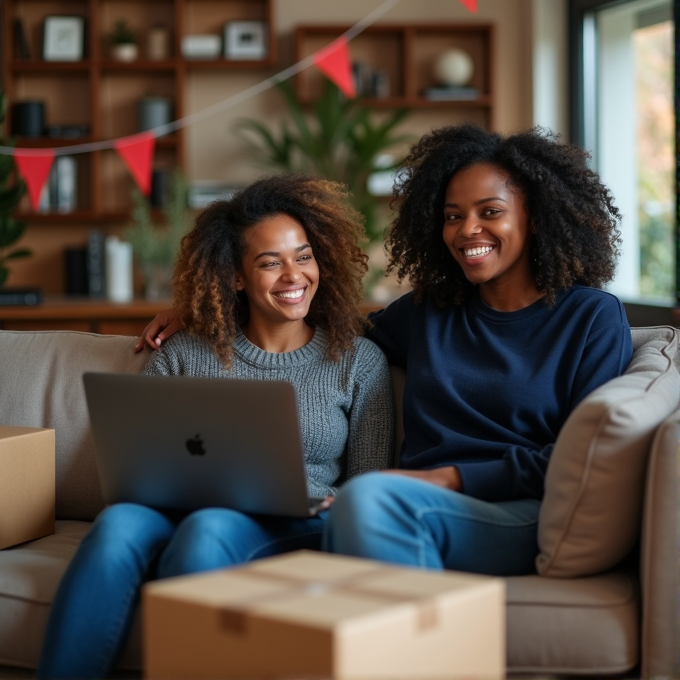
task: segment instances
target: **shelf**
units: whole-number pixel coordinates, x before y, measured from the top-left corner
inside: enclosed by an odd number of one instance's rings
[[[274,66],[276,62],[273,58],[262,60],[234,60],[223,58],[209,60],[189,59],[183,60],[183,66],[188,70],[251,70],[267,68]]]
[[[96,140],[88,135],[81,137],[41,137],[37,138],[19,137],[15,138],[17,148],[36,148],[40,149],[47,148],[58,148],[66,146],[71,146],[95,142]]]
[[[453,107],[460,108],[487,108],[492,106],[492,97],[487,95],[474,99],[429,100],[423,97],[389,97],[385,98],[365,97],[361,98],[360,101],[371,108],[415,108],[426,109],[449,108]]]
[[[356,83],[359,97],[367,106],[386,109],[393,108],[482,110],[482,118],[490,125],[494,99],[494,82],[492,70],[494,49],[494,32],[491,24],[457,24],[416,25],[410,24],[380,24],[371,26],[349,43],[350,56],[361,81]],[[427,89],[441,85],[436,79],[434,65],[439,55],[451,48],[457,48],[469,53],[474,65],[474,71],[468,85],[480,93],[478,97],[470,99],[431,100],[421,94]],[[329,44],[347,30],[348,26],[327,24],[298,26],[295,33],[295,60],[299,61]],[[313,68],[296,75],[295,85],[298,98],[305,104],[311,104],[320,94],[324,78]],[[387,93],[383,96],[373,96],[373,92],[383,88]]]
[[[159,61],[144,59],[139,59],[129,62],[118,61],[111,59],[106,59],[94,64],[104,73],[113,73],[118,72],[122,73],[147,72],[157,72],[161,71],[165,72],[174,73],[180,63],[180,59],[171,59]]]
[[[157,125],[183,118],[188,104],[192,75],[201,72],[239,73],[272,67],[275,63],[276,36],[273,27],[273,0],[158,0],[150,3],[132,0],[5,0],[2,4],[3,39],[0,43],[3,55],[2,80],[9,104],[29,100],[44,101],[45,126],[87,126],[89,133],[86,137],[60,138],[47,137],[18,139],[18,146],[25,148],[60,148],[117,139],[138,133],[148,122],[140,125],[138,105],[145,96],[165,97],[171,104],[169,119],[153,123]],[[115,152],[104,149],[76,156],[77,210],[69,213],[32,213],[27,199],[21,202],[19,217],[33,224],[90,225],[101,221],[110,224],[128,221],[134,184],[127,167]],[[236,20],[244,21],[259,20],[267,23],[267,58],[259,60],[214,59],[188,60],[178,56],[183,35],[198,33],[223,34],[227,23]],[[77,61],[59,62],[42,60],[43,25],[47,16],[76,14],[85,18],[85,58]],[[124,16],[140,35],[140,58],[128,63],[112,59],[106,38],[119,18]],[[153,169],[165,171],[184,167],[184,131],[179,130],[156,140]],[[147,59],[144,40],[147,30],[161,23],[169,30],[168,58],[157,60]],[[20,59],[16,48],[13,21],[21,18],[28,49],[33,58]],[[11,109],[6,133],[13,135]]]
[[[129,220],[129,213],[107,213],[89,210],[79,210],[68,213],[63,213],[53,212],[47,213],[19,212],[14,215],[15,219],[26,222],[30,224],[81,225],[87,225],[91,226],[96,223],[103,222],[112,224],[121,223]]]
[[[90,60],[82,60],[71,62],[63,61],[65,62],[47,61],[35,59],[33,60],[17,60],[11,61],[8,65],[8,70],[13,74],[18,75],[23,73],[28,74],[34,73],[41,74],[68,73],[89,73],[91,63]]]
[[[84,297],[48,297],[41,304],[28,306],[0,306],[0,328],[7,330],[27,331],[32,330],[67,330],[107,334],[140,335],[146,326],[156,314],[172,305],[172,300],[154,300],[136,299],[126,303],[117,303],[102,299],[95,299]]]

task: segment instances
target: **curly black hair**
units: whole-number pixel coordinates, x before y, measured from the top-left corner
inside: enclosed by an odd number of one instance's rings
[[[399,280],[409,278],[417,300],[429,296],[441,307],[462,302],[473,288],[452,256],[442,238],[444,197],[450,179],[459,170],[478,163],[490,163],[502,168],[521,193],[530,225],[532,274],[537,287],[544,294],[547,304],[553,304],[559,292],[577,283],[599,288],[613,277],[621,241],[619,229],[620,216],[609,191],[602,183],[597,173],[588,167],[588,154],[574,145],[559,143],[556,135],[539,127],[506,136],[469,124],[439,128],[424,136],[411,149],[394,189],[392,205],[399,210],[387,234],[386,246],[389,256],[387,271],[396,271]]]
[[[230,366],[233,340],[238,327],[247,322],[249,309],[245,292],[236,290],[235,275],[240,267],[245,249],[244,234],[251,227],[272,215],[285,214],[297,220],[304,228],[319,269],[319,283],[305,321],[312,326],[324,329],[328,335],[328,357],[337,360],[341,351],[352,350],[354,339],[364,331],[364,315],[359,307],[363,298],[361,280],[367,269],[367,257],[358,245],[364,237],[363,217],[348,205],[346,188],[338,183],[300,175],[277,175],[260,179],[228,199],[214,202],[199,215],[193,229],[183,238],[173,277],[174,304],[180,319],[189,332],[207,339],[225,366]]]

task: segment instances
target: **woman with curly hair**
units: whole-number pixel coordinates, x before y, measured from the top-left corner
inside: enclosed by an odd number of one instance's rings
[[[587,155],[576,147],[558,143],[554,136],[537,129],[504,136],[470,124],[436,129],[414,145],[394,189],[397,214],[387,238],[389,268],[410,281],[414,290],[369,317],[373,325],[366,335],[382,348],[390,362],[406,369],[403,409],[404,436],[398,470],[365,473],[350,480],[336,494],[325,529],[324,550],[434,569],[450,569],[496,575],[517,575],[535,572],[538,516],[547,466],[560,429],[577,404],[594,389],[624,372],[632,356],[631,332],[621,302],[599,288],[613,277],[618,252],[620,216],[607,189],[587,164]],[[146,329],[141,340],[156,346],[179,327],[170,311],[156,316]]]
[[[386,358],[373,342],[359,336],[364,322],[359,306],[366,259],[358,245],[363,232],[361,216],[347,206],[345,191],[336,183],[304,177],[277,176],[259,180],[228,200],[215,202],[198,217],[194,229],[184,236],[173,279],[174,302],[184,328],[152,355],[145,368],[147,374],[290,381],[296,391],[310,497],[332,498],[341,482],[362,472],[387,467],[391,456],[393,423],[391,383]],[[162,578],[229,566],[300,548],[320,549],[326,512],[304,519],[250,515],[226,508],[207,508],[190,513],[168,512],[127,502],[105,508],[80,546],[60,584],[49,619],[38,674],[41,678],[88,678],[109,676],[128,634],[142,584],[150,578]]]
[[[450,569],[495,575],[532,574],[537,553],[537,522],[547,466],[560,429],[577,404],[594,389],[624,372],[633,354],[630,330],[621,301],[598,288],[613,277],[619,242],[619,214],[597,174],[588,168],[586,153],[537,129],[505,136],[467,125],[441,128],[425,136],[412,149],[395,192],[399,210],[387,239],[391,269],[411,281],[414,290],[372,317],[371,337],[385,352],[389,361],[407,369],[403,407],[405,439],[401,449],[399,471],[368,473],[348,482],[335,498],[326,527],[325,550],[435,569]]]

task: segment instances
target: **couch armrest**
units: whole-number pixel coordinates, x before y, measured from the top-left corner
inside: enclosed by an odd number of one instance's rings
[[[657,431],[652,446],[647,468],[641,541],[642,636],[642,678],[679,677],[680,666],[678,658],[679,647],[677,641],[680,630],[680,584],[678,577],[679,538],[678,533],[678,488],[680,481],[678,466],[680,439],[680,408],[664,421]]]

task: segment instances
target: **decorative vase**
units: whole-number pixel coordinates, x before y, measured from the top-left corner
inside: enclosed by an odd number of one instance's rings
[[[112,56],[116,61],[130,62],[137,59],[139,51],[138,45],[134,43],[123,43],[119,44],[115,44],[112,48]]]
[[[150,28],[147,34],[146,47],[146,54],[149,59],[158,61],[168,59],[170,43],[168,29],[162,26],[155,26]]]
[[[141,266],[144,280],[144,297],[148,300],[162,300],[171,298],[171,282],[173,270],[172,266],[153,263],[146,263]]]

